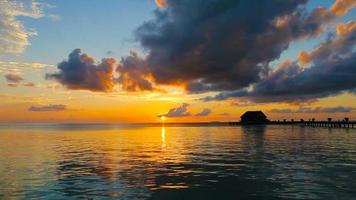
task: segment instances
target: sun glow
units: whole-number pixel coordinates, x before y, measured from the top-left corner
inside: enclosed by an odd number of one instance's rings
[[[161,121],[164,122],[165,122],[166,118],[165,116],[161,116]]]

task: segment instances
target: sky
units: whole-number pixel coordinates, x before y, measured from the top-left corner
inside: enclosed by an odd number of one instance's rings
[[[250,110],[263,110],[271,120],[296,119],[342,119],[346,116],[356,121],[356,2],[352,0],[255,0],[111,0],[99,1],[79,0],[0,0],[0,122],[101,123],[138,123],[161,122],[163,117],[168,122],[192,122],[237,121],[244,112]]]

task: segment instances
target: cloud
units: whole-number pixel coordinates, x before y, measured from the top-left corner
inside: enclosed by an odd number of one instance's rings
[[[33,70],[42,69],[46,67],[54,67],[53,65],[41,63],[35,62],[31,63],[25,62],[19,62],[9,61],[11,62],[0,61],[0,72],[4,72],[15,71],[19,72],[25,70],[29,69]]]
[[[157,89],[153,87],[153,82],[151,73],[149,68],[144,58],[142,58],[135,52],[131,51],[129,56],[123,58],[117,68],[117,72],[121,75],[116,79],[122,89],[124,90],[133,92],[138,91],[152,91]]]
[[[342,112],[342,113],[346,112],[350,112],[356,109],[351,107],[346,107],[341,106],[337,107],[323,108],[321,108],[321,112],[331,113]]]
[[[27,4],[21,1],[11,0],[0,0],[0,36],[1,34],[0,43],[0,53],[22,53],[26,47],[30,44],[29,37],[36,35],[38,34],[35,31],[26,29],[21,21],[16,18],[18,17],[27,17],[31,18],[36,19],[40,18],[44,16],[43,9],[45,5],[34,0],[31,1]]]
[[[21,82],[23,79],[20,74],[7,74],[3,76],[6,78],[5,79],[10,83],[16,84]]]
[[[58,64],[57,68],[59,69],[59,73],[47,74],[46,77],[50,79],[54,79],[58,81],[69,89],[76,89],[96,91],[107,92],[113,91],[115,84],[119,85],[122,90],[131,92],[146,91],[163,91],[155,87],[151,72],[144,58],[140,57],[136,52],[131,51],[129,56],[122,58],[119,63],[113,58],[103,58],[100,64],[96,64],[94,59],[87,54],[81,53],[81,49],[75,49],[69,55],[68,59]],[[114,76],[117,71],[118,77]]]
[[[64,105],[50,105],[46,106],[32,106],[27,110],[37,112],[52,111],[54,112],[67,110],[66,106]]]
[[[286,65],[280,66],[277,68],[269,71],[268,76],[262,80],[254,84],[248,89],[242,89],[231,92],[223,92],[215,96],[202,98],[206,101],[215,100],[222,100],[230,98],[248,98],[256,102],[278,102],[283,101],[287,102],[306,101],[338,94],[345,91],[354,91],[356,87],[356,70],[355,66],[356,60],[356,53],[355,49],[356,43],[356,29],[355,22],[351,22],[344,24],[337,25],[337,36],[330,37],[315,49],[309,52],[302,52],[299,57],[300,64],[310,64],[310,67],[304,67],[298,64],[298,61],[291,62]]]
[[[248,0],[235,1],[227,0],[194,0],[184,0],[178,1],[168,0],[166,9],[156,11],[155,19],[146,22],[137,29],[136,36],[142,47],[149,52],[145,60],[156,84],[177,84],[184,85],[187,91],[192,92],[223,91],[233,91],[238,90],[264,79],[268,72],[269,63],[279,58],[282,52],[287,49],[290,42],[316,36],[323,32],[326,24],[347,12],[353,5],[343,7],[334,5],[330,8],[317,8],[311,11],[305,9],[306,0],[263,0],[256,2]],[[344,5],[344,0],[337,0],[337,4]]]
[[[48,18],[55,22],[57,22],[61,20],[61,18],[59,15],[51,14],[50,14],[46,16],[48,17]]]
[[[193,115],[189,112],[188,113],[188,108],[189,104],[185,103],[183,104],[178,107],[170,109],[166,114],[159,115],[159,117],[163,117],[161,116],[172,118],[181,117],[185,117]]]
[[[230,114],[225,112],[224,113],[220,113],[220,116],[229,116]]]
[[[350,22],[343,24],[341,24],[337,25],[336,29],[337,35],[344,37],[346,35],[350,34],[350,32],[354,31],[356,29],[356,25],[355,21],[350,21]]]
[[[338,106],[336,107],[318,107],[314,108],[308,107],[300,107],[300,108],[296,110],[288,109],[273,109],[269,110],[269,112],[274,113],[284,113],[282,114],[291,113],[347,113],[356,110],[355,108],[349,107]]]
[[[309,64],[310,62],[319,63],[325,62],[325,58],[329,61],[334,57],[339,57],[344,54],[346,54],[353,51],[353,49],[356,43],[356,21],[352,21],[347,23],[337,25],[336,28],[337,38],[329,38],[324,42],[320,44],[320,46],[310,52],[303,51],[299,54],[298,59],[301,64]]]
[[[36,87],[36,84],[32,82],[27,82],[29,83],[25,83],[24,86],[29,87]]]
[[[212,113],[211,109],[205,108],[205,109],[198,113],[193,116],[196,116],[201,117],[210,115]]]
[[[356,6],[356,1],[352,0],[335,0],[337,1],[333,4],[331,9],[333,13],[337,16],[341,16],[346,14],[349,10]]]
[[[132,92],[143,91],[161,91],[159,85],[176,85],[183,86],[189,93],[212,92],[210,91],[223,92],[216,97],[208,97],[204,100],[223,99],[236,95],[243,97],[248,96],[257,100],[261,100],[251,89],[245,90],[253,84],[257,89],[261,82],[267,81],[275,71],[270,69],[270,63],[278,59],[283,51],[287,49],[290,43],[298,40],[316,37],[325,31],[325,26],[335,19],[347,13],[354,5],[347,0],[338,0],[329,8],[319,7],[310,11],[305,7],[307,0],[262,0],[257,3],[249,0],[232,1],[228,0],[179,0],[156,0],[157,5],[163,9],[156,9],[154,19],[147,21],[136,29],[135,35],[142,48],[148,53],[145,57],[131,51],[129,56],[122,58],[118,65],[111,66],[115,59],[110,60],[110,70],[99,76],[100,67],[95,65],[93,59],[77,50],[71,53],[69,60],[59,64],[60,73],[47,76],[56,79],[70,89],[86,89],[94,91],[111,91],[116,83],[124,90]],[[299,70],[295,73],[300,74],[304,70],[302,66],[294,67],[285,66],[285,70],[278,71],[274,76],[281,75],[286,71]],[[306,59],[306,65],[315,58],[304,52]],[[113,72],[118,72],[118,78],[114,77]]]
[[[70,52],[68,59],[58,64],[59,73],[47,74],[46,78],[52,78],[58,81],[69,89],[75,89],[97,91],[105,92],[109,92],[113,90],[115,83],[113,75],[116,64],[116,60],[112,58],[107,58],[103,59],[100,63],[96,64],[93,58],[86,54],[82,54],[80,49],[75,49],[71,54]]]
[[[167,5],[167,1],[165,0],[155,0],[156,4],[159,8],[165,8]]]
[[[19,85],[15,83],[8,83],[7,85],[10,87],[17,87]]]
[[[175,108],[170,109],[166,114],[157,115],[159,116],[157,117],[162,117],[162,116],[170,118],[174,118],[183,117],[192,116],[201,117],[210,115],[212,111],[210,109],[206,108],[202,110],[202,111],[198,113],[193,115],[192,113],[188,111],[189,104],[185,103],[183,103],[183,104]]]

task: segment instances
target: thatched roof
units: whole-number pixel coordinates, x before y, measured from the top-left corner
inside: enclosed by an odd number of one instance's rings
[[[242,118],[267,118],[265,114],[261,111],[248,111],[244,113],[241,117]]]

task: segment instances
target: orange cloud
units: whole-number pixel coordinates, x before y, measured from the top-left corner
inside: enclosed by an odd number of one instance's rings
[[[340,17],[348,13],[349,10],[356,6],[356,1],[354,0],[336,0],[331,6],[330,8],[319,7],[313,10],[311,15],[309,19],[311,23],[319,22],[317,23],[323,24],[327,23],[333,20],[338,17]],[[295,19],[294,12],[294,14],[281,16],[275,19],[274,23],[275,27],[280,28],[284,28],[290,26],[290,25]],[[319,33],[323,32],[324,30],[323,26],[320,26]]]
[[[332,11],[336,16],[340,16],[344,15],[351,9],[355,6],[356,6],[356,1],[354,0],[336,0],[336,2],[332,5],[331,9]]]
[[[350,22],[349,22],[345,24],[341,24],[337,25],[336,30],[337,35],[340,36],[344,36],[355,30],[356,30],[356,22],[354,21]]]
[[[292,21],[292,17],[289,15],[284,15],[286,16],[278,17],[275,21],[275,25],[277,28],[281,28],[287,26],[290,21],[291,19]]]
[[[312,61],[316,54],[315,55],[315,51],[310,52],[302,51],[301,53],[300,51],[298,58],[300,63],[303,65],[310,63]]]
[[[166,0],[155,0],[156,3],[159,8],[164,8],[168,5],[167,4]]]
[[[333,41],[334,42],[329,42],[332,46],[333,44],[333,48],[339,48],[344,45],[344,41],[351,33],[356,31],[356,22],[353,21],[351,22],[339,24],[336,27],[336,32],[338,37],[337,40]],[[319,47],[309,52],[304,51],[300,52],[299,56],[298,57],[299,62],[303,65],[310,63],[311,61],[323,51],[323,50],[320,45]]]

